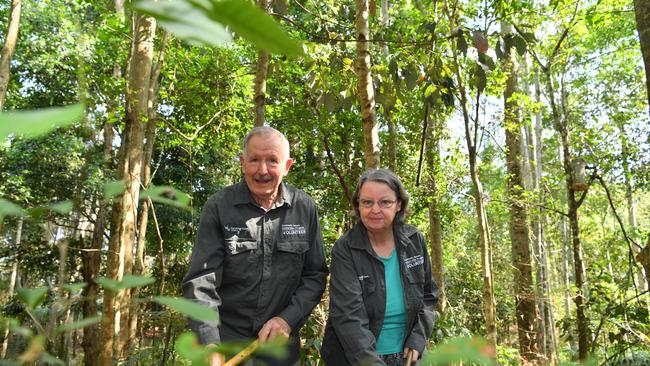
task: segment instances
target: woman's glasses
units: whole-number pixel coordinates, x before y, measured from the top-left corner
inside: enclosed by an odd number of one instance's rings
[[[380,208],[385,209],[391,208],[397,201],[395,200],[390,200],[384,199],[377,201],[375,201],[367,199],[360,199],[359,202],[359,206],[363,207],[364,208],[370,208],[374,206],[376,202]]]

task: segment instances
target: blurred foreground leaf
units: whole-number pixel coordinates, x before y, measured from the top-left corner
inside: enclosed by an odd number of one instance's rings
[[[143,13],[157,18],[162,25],[179,38],[194,44],[202,44],[208,46],[216,46],[230,41],[230,35],[224,27],[231,29],[237,34],[259,47],[273,53],[291,56],[298,56],[303,54],[302,45],[287,35],[276,21],[252,2],[240,0],[177,0],[165,1],[143,0],[135,3],[134,8]]]
[[[19,299],[24,303],[30,308],[32,309],[38,306],[44,301],[48,291],[48,288],[44,287],[39,288],[33,288],[35,289],[27,288],[20,288],[16,289],[17,294]]]
[[[144,199],[148,198],[155,202],[177,207],[188,210],[190,210],[190,196],[187,194],[173,187],[167,186],[152,186],[148,189],[140,192],[140,199]]]
[[[454,338],[436,346],[435,348],[425,354],[421,362],[422,365],[455,365],[461,362],[474,365],[494,365],[492,357],[495,357],[495,350],[484,340],[480,338],[462,338]]]
[[[26,138],[33,138],[45,134],[58,127],[62,127],[67,126],[81,119],[84,113],[84,105],[79,103],[70,106],[46,108],[34,110],[14,111],[0,113],[0,142],[10,135],[20,136]]]
[[[185,299],[165,296],[157,296],[152,299],[159,303],[167,306],[178,312],[183,314],[197,321],[206,322],[212,322],[217,326],[219,319],[219,314],[214,310],[210,308]]]
[[[60,325],[57,329],[57,332],[62,332],[70,330],[80,329],[100,322],[103,316],[100,315],[82,319],[73,323],[65,324]]]

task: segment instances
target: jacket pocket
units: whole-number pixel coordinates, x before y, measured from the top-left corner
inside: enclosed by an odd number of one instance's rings
[[[309,243],[304,240],[293,240],[289,241],[281,241],[277,242],[276,253],[274,260],[273,270],[279,271],[275,274],[276,278],[282,278],[294,281],[301,276],[305,252],[306,253],[309,249]]]
[[[224,260],[224,275],[223,279],[225,283],[240,281],[246,283],[255,272],[254,268],[257,266],[257,255],[258,243],[250,239],[238,239],[227,241],[227,254]]]

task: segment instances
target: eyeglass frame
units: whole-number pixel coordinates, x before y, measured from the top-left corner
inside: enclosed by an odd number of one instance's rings
[[[359,206],[368,209],[374,207],[376,203],[381,209],[390,209],[392,206],[400,200],[394,200],[382,199],[377,201],[366,199],[359,199],[358,202],[359,202]]]

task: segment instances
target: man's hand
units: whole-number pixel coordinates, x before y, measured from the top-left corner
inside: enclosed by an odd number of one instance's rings
[[[222,354],[215,352],[211,354],[209,358],[209,365],[212,366],[220,366],[224,364],[225,362],[225,358]]]
[[[414,364],[417,359],[418,361],[419,353],[417,350],[409,348],[410,347],[405,347],[403,351],[404,358],[407,359],[408,359],[410,353],[411,354],[411,358],[410,359]],[[406,365],[409,366],[411,365]]]
[[[258,334],[258,340],[262,343],[274,338],[279,335],[281,335],[288,338],[291,332],[291,329],[287,322],[281,317],[273,317],[266,322]]]

